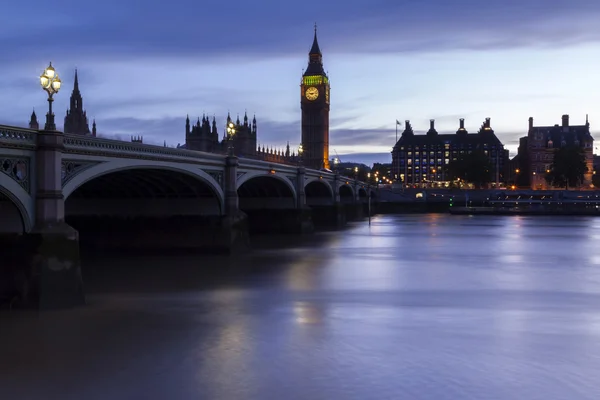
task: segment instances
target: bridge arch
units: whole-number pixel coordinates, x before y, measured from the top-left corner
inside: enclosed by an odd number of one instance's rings
[[[239,195],[240,194],[240,190],[247,182],[252,181],[262,183],[272,182],[272,180],[276,180],[284,185],[289,190],[293,197],[294,201],[294,206],[297,198],[297,194],[296,190],[295,185],[292,181],[280,173],[274,173],[258,171],[254,171],[252,172],[248,172],[237,179],[236,186]],[[283,188],[283,185],[278,187]],[[258,179],[260,178],[267,178],[265,179]]]
[[[339,188],[340,203],[354,203],[355,199],[355,195],[354,190],[352,186],[348,184],[342,184]]]
[[[305,188],[306,202],[308,206],[315,206],[330,205],[334,203],[335,198],[333,189],[329,183],[322,179],[316,178],[314,179],[310,179],[305,182]]]
[[[34,221],[34,206],[32,198],[26,190],[6,174],[0,173],[0,219],[3,223],[0,223],[0,233],[5,233],[9,232],[16,233],[23,233],[28,232],[32,229]]]
[[[250,233],[285,233],[292,232],[296,229],[297,205],[297,194],[293,182],[282,174],[262,173],[253,171],[240,176],[237,183],[237,190],[239,202],[239,209],[247,215],[248,221],[248,228]]]
[[[218,247],[224,244],[220,239],[224,209],[223,191],[214,179],[194,165],[182,165],[175,163],[163,163],[140,160],[115,160],[96,165],[82,171],[66,183],[63,189],[65,200],[65,221],[79,231],[79,238],[82,249],[96,251],[122,250],[143,252],[179,249],[200,249]]]
[[[170,172],[174,175],[185,175],[210,188],[217,200],[220,214],[223,214],[224,206],[224,193],[218,182],[211,176],[197,167],[182,164],[166,163],[159,163],[155,162],[151,163],[141,160],[129,160],[121,161],[105,162],[89,168],[79,173],[66,183],[63,188],[63,194],[66,201],[78,188],[86,183],[109,174],[130,171],[138,171],[151,173],[153,171],[159,171]]]
[[[360,199],[366,199],[368,196],[367,190],[364,188],[362,187],[358,189],[358,195]]]

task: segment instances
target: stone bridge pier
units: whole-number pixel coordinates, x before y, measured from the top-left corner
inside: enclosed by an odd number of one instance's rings
[[[83,304],[85,301],[80,261],[78,232],[65,222],[65,211],[61,180],[61,155],[64,149],[64,137],[61,132],[49,131],[41,131],[36,134],[36,146],[31,165],[35,167],[21,176],[35,175],[35,179],[30,179],[31,191],[30,204],[24,203],[17,198],[11,199],[20,211],[21,227],[17,222],[16,216],[10,218],[10,225],[2,223],[3,229],[17,229],[14,236],[3,236],[0,245],[0,257],[5,277],[0,277],[6,287],[3,295],[19,299],[19,303],[38,308],[55,308]],[[13,193],[21,193],[21,189],[14,188]],[[6,181],[5,189],[11,182]],[[21,200],[27,196],[21,195]],[[2,211],[2,216],[8,215]]]

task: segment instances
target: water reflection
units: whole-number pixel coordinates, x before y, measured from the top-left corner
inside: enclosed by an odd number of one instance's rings
[[[46,398],[49,392],[63,399],[193,399],[325,398],[358,399],[404,398],[415,399],[596,399],[600,389],[600,281],[597,235],[600,218],[478,217],[436,215],[375,216],[371,225],[360,223],[345,231],[305,237],[279,237],[255,241],[258,250],[244,258],[200,257],[85,259],[83,271],[91,305],[83,309],[43,314],[0,314],[0,398]]]

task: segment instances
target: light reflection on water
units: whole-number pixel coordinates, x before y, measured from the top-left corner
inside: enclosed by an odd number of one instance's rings
[[[244,259],[213,257],[128,258],[86,260],[84,274],[90,305],[80,309],[40,314],[0,314],[0,397],[82,399],[321,399],[597,399],[600,388],[600,285],[598,237],[600,218],[465,217],[444,215],[376,216],[370,228],[366,223],[354,224],[350,230],[285,240],[288,248],[276,250],[259,243],[261,250]]]

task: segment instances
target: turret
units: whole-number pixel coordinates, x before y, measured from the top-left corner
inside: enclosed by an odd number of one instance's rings
[[[90,135],[90,131],[88,123],[87,114],[83,107],[83,100],[80,92],[78,80],[78,71],[75,70],[74,84],[72,93],[70,99],[70,106],[66,113],[64,121],[64,133],[69,133],[83,135]]]
[[[30,118],[29,127],[30,129],[39,130],[39,124],[37,120],[37,117],[34,110],[33,111]]]
[[[190,126],[189,113],[186,117],[186,123],[185,128],[186,136],[189,135],[191,130]]]
[[[533,128],[534,121],[533,117],[529,117],[529,121],[528,119],[529,125],[529,130],[530,132]]]
[[[95,119],[93,119],[92,130],[92,136],[95,137],[96,137],[96,124]]]

